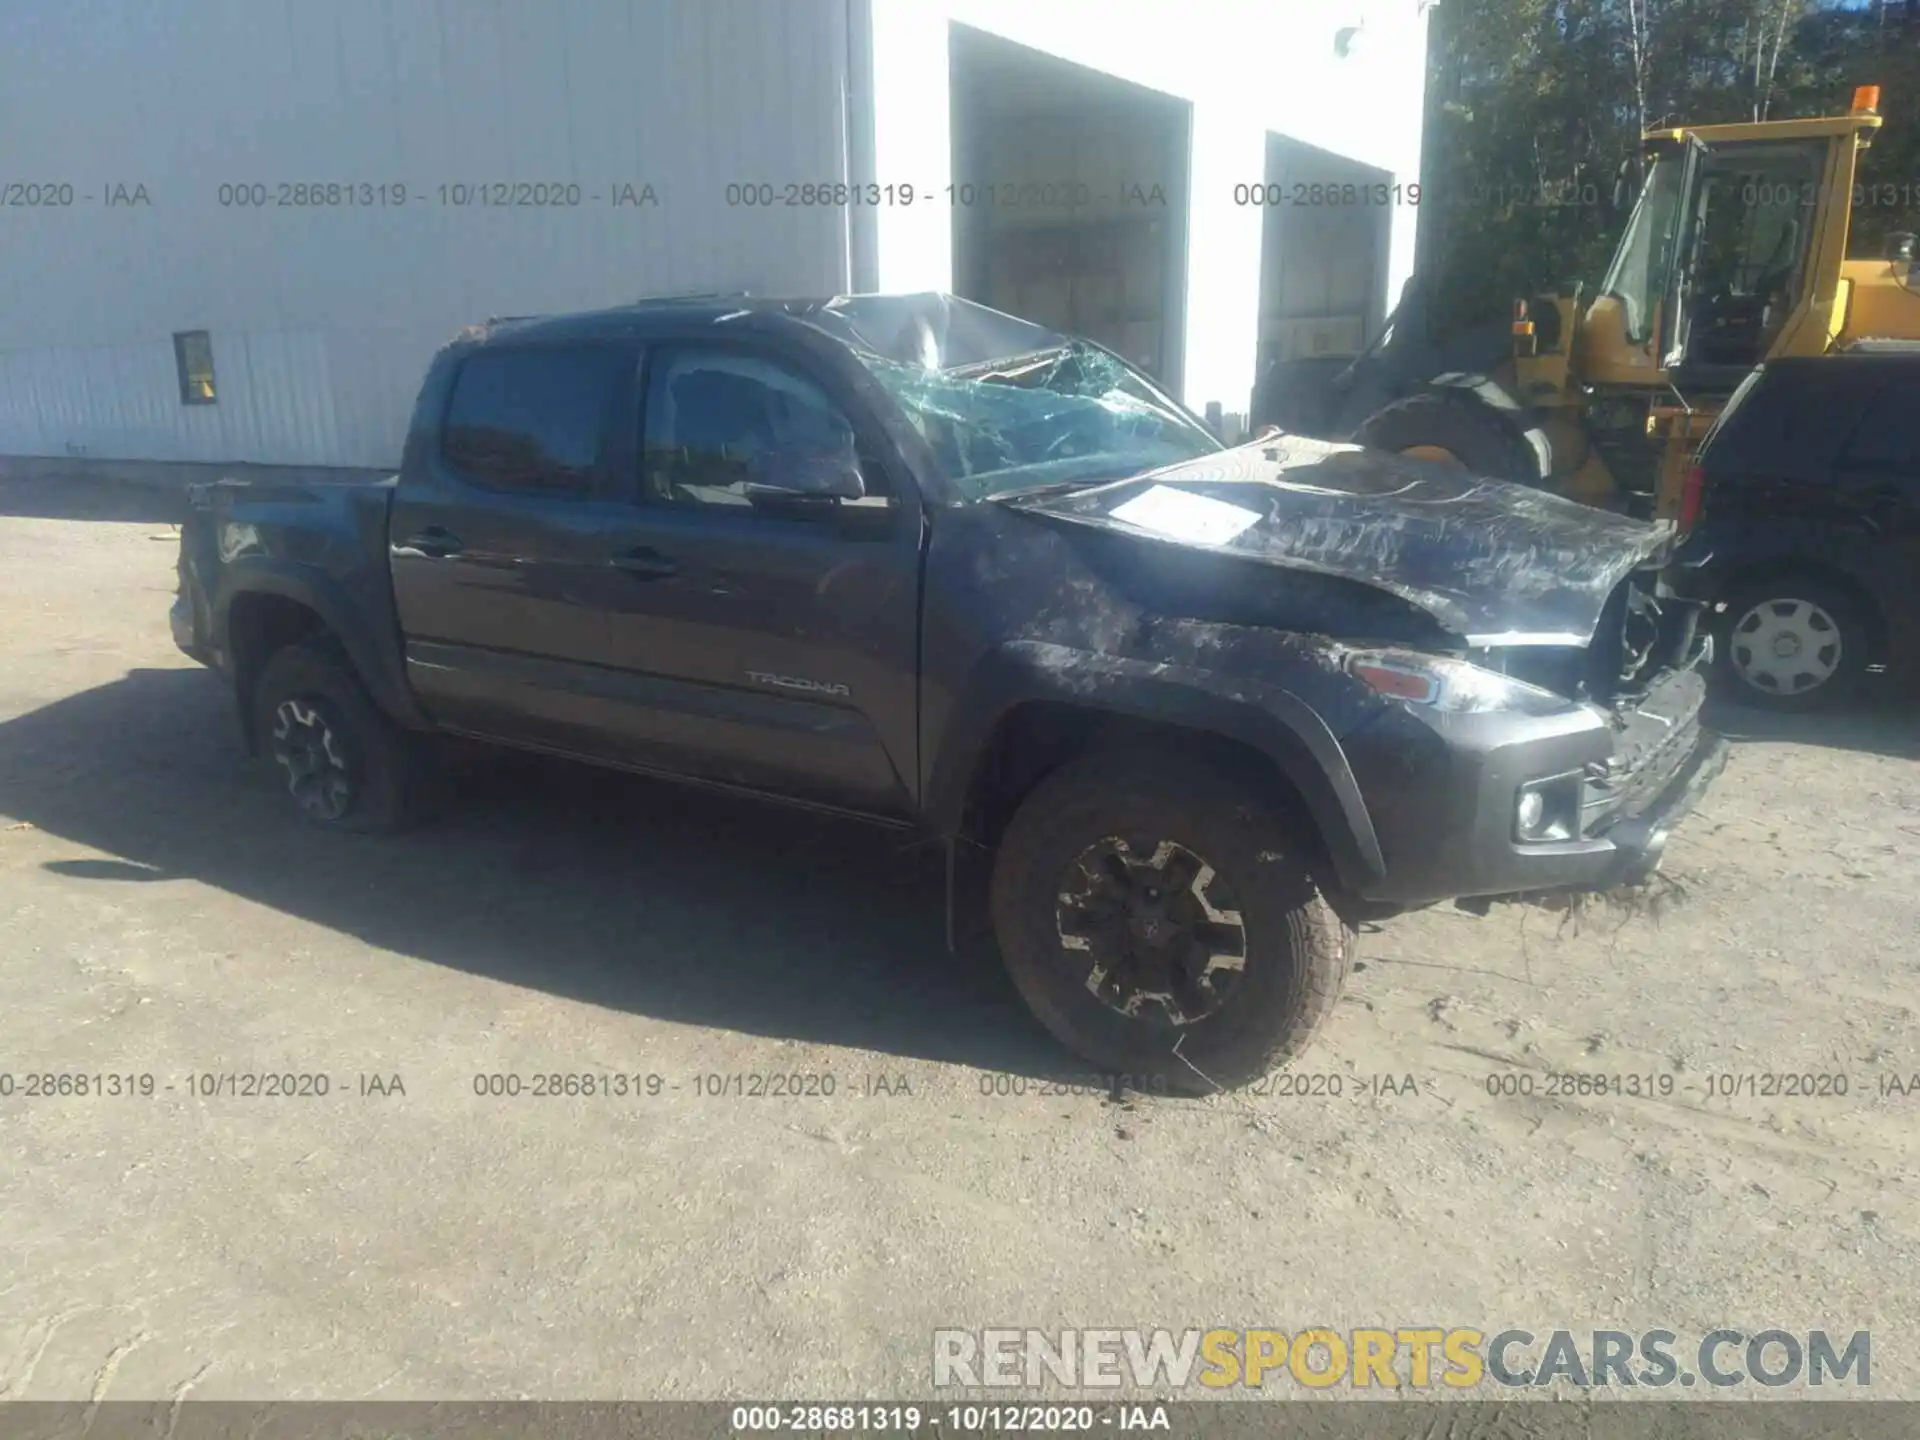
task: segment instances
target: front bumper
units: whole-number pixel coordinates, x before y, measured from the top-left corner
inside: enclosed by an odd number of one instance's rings
[[[1606,885],[1599,888],[1636,884],[1657,870],[1673,827],[1691,812],[1703,794],[1725,768],[1731,748],[1725,737],[1703,730],[1691,754],[1648,809],[1611,827],[1604,838],[1615,848],[1616,867]]]
[[[1671,833],[1726,766],[1728,742],[1698,724],[1705,683],[1695,672],[1672,676],[1658,696],[1623,718],[1592,709],[1555,717],[1459,716],[1417,719],[1404,713],[1344,743],[1379,838],[1386,874],[1361,895],[1371,902],[1401,909],[1451,900],[1570,890],[1598,891],[1641,882],[1658,867]],[[1574,839],[1523,841],[1516,831],[1516,802],[1520,789],[1555,777],[1572,785],[1581,818]]]

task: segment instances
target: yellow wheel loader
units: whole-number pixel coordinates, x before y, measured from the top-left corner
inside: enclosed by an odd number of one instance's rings
[[[1920,273],[1914,234],[1894,235],[1882,259],[1846,259],[1855,203],[1920,205],[1920,183],[1904,197],[1860,193],[1857,162],[1882,125],[1878,86],[1858,89],[1848,114],[1824,118],[1662,129],[1646,134],[1642,155],[1622,164],[1615,200],[1626,209],[1635,168],[1641,177],[1631,214],[1607,272],[1596,288],[1528,298],[1494,326],[1436,345],[1424,322],[1424,297],[1415,281],[1375,346],[1310,398],[1274,377],[1256,399],[1254,421],[1464,466],[1478,473],[1534,484],[1599,507],[1687,523],[1687,479],[1694,451],[1729,395],[1765,360],[1862,349],[1920,347]]]

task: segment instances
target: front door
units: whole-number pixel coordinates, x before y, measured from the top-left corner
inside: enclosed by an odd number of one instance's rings
[[[1688,136],[1681,164],[1680,200],[1673,247],[1669,253],[1655,347],[1663,370],[1672,370],[1685,363],[1706,207],[1712,202],[1712,192],[1700,182],[1710,151],[1697,137]]]
[[[606,599],[610,658],[634,707],[631,757],[643,761],[663,752],[707,778],[776,791],[870,814],[901,817],[912,814],[917,766],[917,675],[921,512],[916,492],[876,433],[856,420],[860,407],[836,378],[803,357],[754,346],[703,342],[657,344],[646,359],[636,497],[613,551],[618,574]],[[794,504],[760,491],[751,478],[803,456],[828,457],[841,472],[859,468],[866,497]]]

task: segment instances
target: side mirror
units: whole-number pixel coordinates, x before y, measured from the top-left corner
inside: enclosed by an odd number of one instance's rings
[[[832,508],[842,501],[858,501],[866,497],[865,483],[853,454],[842,451],[802,451],[779,449],[756,454],[749,466],[749,477],[743,488],[747,499],[755,505],[812,508]]]
[[[1894,262],[1912,265],[1920,258],[1920,235],[1910,232],[1894,232],[1887,237],[1887,257]]]

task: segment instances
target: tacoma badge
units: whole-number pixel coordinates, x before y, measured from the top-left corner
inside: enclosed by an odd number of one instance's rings
[[[784,676],[768,672],[748,671],[748,678],[755,683],[811,693],[850,698],[850,688],[842,683],[832,683],[797,677]]]

